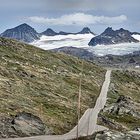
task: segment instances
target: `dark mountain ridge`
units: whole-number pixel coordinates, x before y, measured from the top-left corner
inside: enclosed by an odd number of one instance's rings
[[[75,34],[73,35],[80,34],[95,34],[89,29],[91,28],[85,27],[79,32],[75,33],[66,32],[62,31],[58,32],[58,33],[49,28],[45,31],[40,34],[44,35],[53,36],[58,35],[62,35]]]
[[[90,46],[103,45],[119,44],[120,43],[130,43],[135,42],[135,43],[139,42],[139,41],[132,37],[133,33],[129,31],[122,28],[121,28],[118,30],[114,30],[110,27],[108,27],[104,32],[97,36],[91,39],[91,40],[88,45]]]
[[[33,40],[38,40],[40,35],[39,36],[39,32],[38,34],[35,29],[28,25],[29,24],[23,23],[25,24],[22,24],[14,28],[10,29],[8,29],[1,34],[0,36],[3,37],[15,39],[20,41],[29,43],[35,41]]]
[[[58,32],[58,33],[53,30],[50,28],[49,28],[43,32],[42,33],[38,33],[35,29],[28,25],[29,24],[23,23],[25,24],[22,24],[16,27],[9,29],[8,29],[2,33],[0,35],[2,37],[4,37],[18,40],[22,42],[30,43],[34,41],[35,40],[37,40],[41,38],[39,37],[43,35],[50,36],[60,35],[64,35],[75,34],[73,35],[80,34],[90,34],[88,33],[95,34],[87,27],[83,28],[80,32],[74,33],[66,32],[62,31]]]

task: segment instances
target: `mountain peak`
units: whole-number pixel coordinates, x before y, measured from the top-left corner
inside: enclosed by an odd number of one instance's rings
[[[127,31],[125,29],[121,28],[118,30],[123,31]]]
[[[53,30],[50,28],[47,29],[47,30],[41,33],[42,35],[51,36],[57,35],[57,33]]]
[[[83,31],[90,31],[90,28],[89,27],[85,27],[84,26]]]
[[[115,31],[111,28],[113,27],[108,27],[108,29],[107,27],[103,33],[108,33],[113,32]]]
[[[112,27],[107,27],[105,30],[107,31],[112,30],[113,30]]]
[[[90,34],[88,33],[94,34],[93,31],[92,33],[89,27],[85,27],[78,33],[81,34]]]
[[[109,27],[105,29],[105,31],[100,35],[105,36],[112,36],[116,35],[116,32],[111,28],[113,27]]]
[[[18,26],[31,26],[27,24],[28,23],[24,23]]]
[[[45,31],[50,31],[55,32],[50,28],[49,28]]]
[[[115,31],[118,32],[125,32],[131,34],[131,32],[125,29],[121,28],[118,30]]]
[[[25,23],[22,24],[13,28],[7,30],[0,35],[0,36],[8,38],[16,39],[21,41],[24,42],[33,42],[35,40],[39,39],[39,35],[34,28],[33,28],[27,24]]]
[[[25,30],[23,31],[28,30],[34,30],[35,32],[34,28],[33,28],[29,25],[25,23],[24,23],[20,25],[15,27],[15,28],[12,29],[16,29]]]

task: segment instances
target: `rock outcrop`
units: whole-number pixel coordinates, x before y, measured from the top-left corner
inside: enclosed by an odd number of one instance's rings
[[[121,115],[125,115],[126,114],[130,115],[134,117],[140,118],[140,113],[135,110],[137,109],[135,104],[131,99],[130,97],[126,97],[122,95],[122,96],[119,97],[116,103],[112,104],[109,106],[104,108],[103,111],[104,112],[111,114]]]
[[[50,129],[46,126],[45,125],[39,117],[32,115],[34,114],[23,112],[21,112],[16,115],[17,116],[11,117],[1,117],[0,122],[0,138],[17,137],[23,137],[39,135],[49,134],[51,133]]]

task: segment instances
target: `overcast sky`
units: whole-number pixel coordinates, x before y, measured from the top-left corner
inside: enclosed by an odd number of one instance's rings
[[[48,28],[52,28],[57,31],[63,30],[68,31],[75,32],[80,30],[84,27],[90,27],[93,32],[98,33],[102,32],[102,31],[109,26],[114,28],[112,29],[117,29],[122,27],[131,31],[136,31],[140,32],[140,0],[0,0],[0,32],[2,32],[6,29],[14,27],[20,24],[25,23],[29,24],[39,32],[41,32]]]

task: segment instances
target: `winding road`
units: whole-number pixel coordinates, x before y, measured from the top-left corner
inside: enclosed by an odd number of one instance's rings
[[[94,107],[95,108],[91,108],[87,109],[79,121],[78,126],[78,137],[84,136],[91,135],[96,132],[99,131],[105,130],[108,129],[102,126],[98,125],[97,124],[98,113],[99,113],[101,109],[103,109],[106,102],[108,89],[109,87],[110,82],[111,70],[107,70],[105,77],[105,80],[102,86],[102,88],[99,96]],[[63,135],[48,135],[38,136],[30,137],[20,138],[16,138],[2,139],[5,140],[70,140],[77,137],[77,126],[75,126],[71,131]]]

